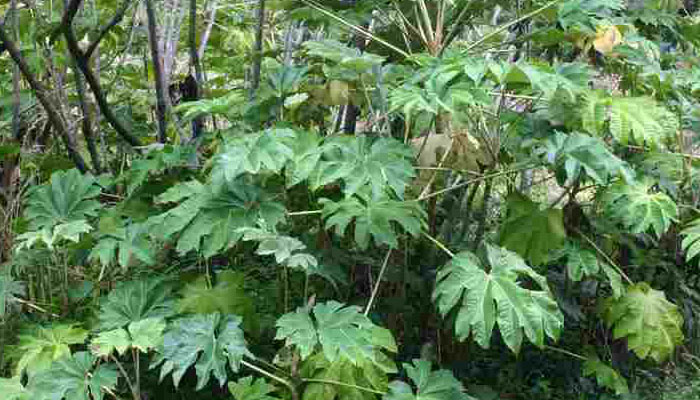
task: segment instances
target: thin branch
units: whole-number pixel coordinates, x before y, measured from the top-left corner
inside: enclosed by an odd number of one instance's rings
[[[292,400],[298,400],[299,396],[295,386],[289,381],[285,379],[279,377],[259,367],[244,360],[241,360],[241,364],[254,371],[262,375],[278,382],[282,384],[287,387],[290,391],[292,395]]]
[[[110,30],[121,22],[130,6],[132,0],[125,0],[121,6],[117,11],[112,19],[106,26],[102,28],[93,42],[89,46],[85,53],[86,58],[90,59],[92,55],[99,45],[102,40],[107,34]]]
[[[288,212],[287,215],[289,216],[298,216],[315,215],[322,214],[323,211],[321,210],[311,210],[309,211]]]
[[[545,345],[544,344],[543,348],[549,350],[563,354],[583,361],[588,361],[588,358],[585,357],[581,355],[571,352],[567,350],[551,346]]]
[[[442,250],[452,258],[456,257],[455,256],[455,253],[454,253],[450,250],[442,243],[438,240],[426,232],[423,232],[423,235],[436,245],[436,246]]]
[[[577,233],[590,245],[614,268],[615,268],[618,273],[632,286],[633,282],[624,272],[619,265],[599,247],[589,238],[578,229],[574,227],[574,231]]]
[[[303,379],[302,381],[306,383],[316,383],[327,384],[345,387],[351,388],[370,393],[381,395],[385,395],[388,393],[381,391],[377,390],[352,384],[332,380],[320,379]]]
[[[386,255],[384,260],[378,277],[372,292],[368,303],[364,312],[364,315],[367,316],[372,308],[373,304],[379,290],[380,285],[382,280],[389,261],[392,250],[393,249],[389,249]]]
[[[422,201],[463,187],[476,182],[482,181],[499,177],[505,175],[518,172],[532,168],[534,166],[528,166],[526,167],[520,168],[512,170],[503,171],[492,174],[486,175],[481,176],[447,188],[428,194],[424,196],[420,196],[416,201]]]

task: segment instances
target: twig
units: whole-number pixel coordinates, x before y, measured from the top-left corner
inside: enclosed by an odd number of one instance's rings
[[[282,384],[288,388],[292,394],[292,400],[299,400],[298,394],[296,388],[292,383],[285,379],[279,377],[271,373],[244,360],[241,360],[241,364],[254,371],[262,375],[278,382]]]
[[[442,250],[451,257],[454,258],[455,254],[450,250],[442,243],[438,240],[430,235],[426,232],[423,232],[423,235],[436,245],[436,246]]]
[[[551,346],[545,345],[544,344],[543,348],[549,350],[557,352],[562,354],[567,355],[580,360],[584,361],[588,361],[588,358],[585,357],[581,355],[571,352],[567,350]]]
[[[573,228],[576,233],[577,233],[603,257],[630,285],[634,282],[628,277],[617,263],[613,260],[601,249],[589,238],[578,229],[577,228]]]
[[[298,216],[313,215],[322,214],[323,211],[321,210],[311,210],[309,211],[288,212],[287,215],[289,216]]]
[[[373,304],[379,290],[380,285],[388,263],[392,250],[393,249],[389,249],[386,255],[384,260],[378,277],[372,292],[368,303],[364,312],[364,315],[367,316],[372,308]]]
[[[41,312],[49,315],[55,318],[59,318],[59,315],[55,314],[44,309],[28,301],[24,300],[20,298],[14,298],[13,300],[19,302],[17,303],[23,304],[31,308]]]

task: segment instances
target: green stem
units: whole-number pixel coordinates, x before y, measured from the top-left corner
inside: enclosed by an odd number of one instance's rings
[[[327,384],[346,387],[351,388],[370,393],[381,395],[386,395],[387,393],[382,391],[360,386],[346,383],[337,381],[321,379],[303,379],[302,381],[305,383],[316,383]]]
[[[127,385],[131,391],[133,396],[134,400],[141,400],[129,376],[122,365],[114,355],[110,355],[110,357],[115,363],[120,372],[125,379]]]
[[[287,387],[290,391],[292,395],[292,400],[299,400],[299,396],[295,386],[289,381],[283,378],[277,376],[259,367],[244,360],[241,360],[241,364],[254,371],[262,375],[280,383]]]
[[[634,282],[628,277],[617,263],[613,260],[589,238],[578,229],[574,228],[575,232],[579,234],[582,238],[598,252],[631,286]]]
[[[567,350],[551,346],[545,345],[542,348],[556,352],[573,357],[574,358],[584,361],[588,361],[588,358],[585,357],[581,355],[571,352]]]
[[[374,301],[376,297],[388,263],[392,250],[393,249],[389,249],[386,255],[384,260],[378,277],[374,287],[369,301],[364,312],[364,315],[367,316],[372,308]]]
[[[289,212],[286,214],[289,216],[300,216],[313,215],[322,214],[322,210],[309,210],[311,211],[307,211]]]
[[[423,232],[423,235],[436,245],[436,246],[442,250],[452,258],[456,255],[451,251],[442,243],[438,240],[430,235],[426,232]]]

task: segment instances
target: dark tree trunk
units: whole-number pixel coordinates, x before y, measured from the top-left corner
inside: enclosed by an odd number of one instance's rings
[[[158,127],[158,141],[165,144],[167,137],[167,104],[165,82],[162,60],[159,49],[157,37],[157,21],[153,4],[153,0],[146,0],[146,7],[148,24],[148,28],[151,56],[155,78],[155,82],[157,102],[156,112]]]
[[[262,57],[263,39],[265,15],[265,0],[259,0],[259,5],[257,15],[258,22],[256,32],[256,38],[254,48],[252,74],[251,79],[250,98],[251,100],[255,98],[257,90],[260,84],[260,78]]]

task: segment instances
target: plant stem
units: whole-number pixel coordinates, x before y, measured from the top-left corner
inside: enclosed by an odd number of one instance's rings
[[[606,260],[628,283],[628,284],[632,285],[634,282],[628,277],[617,263],[613,260],[589,238],[578,229],[574,227],[574,230]]]
[[[456,255],[451,251],[442,243],[438,240],[427,233],[427,232],[423,232],[423,235],[435,244],[436,246],[442,250],[452,258]]]
[[[386,255],[384,260],[378,277],[372,292],[368,303],[364,312],[364,315],[367,316],[371,309],[378,292],[384,274],[392,251],[392,249],[389,249]]]
[[[289,216],[297,216],[314,215],[321,214],[322,212],[322,210],[311,210],[309,211],[288,212],[287,215]]]
[[[134,400],[141,400],[129,376],[122,365],[114,355],[110,355],[110,357],[115,363],[120,372],[125,379],[127,385],[131,391],[133,396]]]
[[[380,395],[386,395],[387,393],[385,392],[369,388],[355,385],[337,381],[321,379],[303,379],[302,381],[306,383],[318,383],[334,385],[346,387]]]
[[[241,360],[241,364],[254,371],[262,375],[278,382],[282,384],[287,387],[290,391],[292,395],[292,400],[299,400],[299,395],[295,386],[289,381],[283,378],[277,376],[259,367],[244,360]]]
[[[557,352],[562,354],[567,355],[580,360],[584,361],[588,361],[589,360],[585,357],[581,355],[571,352],[567,350],[551,346],[545,345],[544,344],[544,349],[545,349]]]
[[[528,166],[512,170],[502,171],[495,173],[481,176],[441,190],[428,194],[419,197],[416,201],[422,201],[463,187],[468,185],[472,183],[486,180],[510,174],[533,168],[532,166]]]

